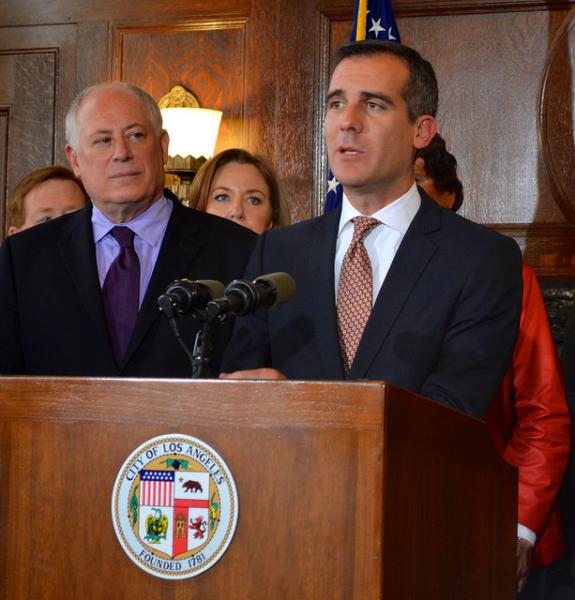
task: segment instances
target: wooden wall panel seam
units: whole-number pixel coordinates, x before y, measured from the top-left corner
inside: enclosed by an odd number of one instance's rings
[[[323,132],[324,110],[324,100],[327,94],[329,82],[330,36],[331,19],[323,12],[318,12],[316,28],[316,44],[314,66],[314,70],[317,75],[315,80],[319,83],[316,88],[314,106],[314,121],[316,129],[316,141],[314,145],[314,160],[315,196],[312,208],[312,217],[321,214],[323,210],[323,203],[326,192],[326,182],[328,173],[327,154]]]

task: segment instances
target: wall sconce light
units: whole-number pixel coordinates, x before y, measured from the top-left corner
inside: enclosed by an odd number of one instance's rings
[[[180,85],[176,85],[158,102],[162,115],[164,127],[168,132],[170,138],[168,163],[165,168],[166,178],[166,184],[185,204],[187,199],[187,192],[195,174],[201,165],[209,158],[213,156],[222,116],[222,111],[200,108],[197,98],[189,91]]]

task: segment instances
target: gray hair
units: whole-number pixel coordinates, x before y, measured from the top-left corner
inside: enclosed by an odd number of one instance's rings
[[[153,98],[146,92],[140,88],[132,84],[125,82],[112,82],[110,83],[101,83],[84,89],[73,100],[67,113],[65,121],[65,131],[66,141],[72,148],[76,149],[79,141],[79,136],[77,120],[77,113],[83,101],[94,92],[106,89],[116,89],[125,90],[133,93],[145,103],[149,111],[150,118],[155,134],[159,138],[162,132],[162,117],[159,107]]]

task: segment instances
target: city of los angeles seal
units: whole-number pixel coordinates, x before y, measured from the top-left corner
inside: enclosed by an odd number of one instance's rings
[[[126,460],[117,476],[112,495],[112,516],[116,535],[125,552],[139,567],[156,576],[168,579],[179,579],[195,576],[212,567],[225,552],[234,534],[238,516],[238,500],[236,487],[230,471],[220,456],[207,444],[195,438],[178,434],[169,434],[152,439],[139,446]]]

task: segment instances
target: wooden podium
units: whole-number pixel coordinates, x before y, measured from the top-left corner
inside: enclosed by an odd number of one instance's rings
[[[3,546],[0,552],[0,599],[31,599],[284,599],[491,600],[515,598],[516,474],[492,450],[484,423],[382,382],[253,382],[111,379],[0,378],[0,513],[3,517]],[[203,440],[220,454],[235,477],[239,498],[239,518],[235,537],[218,564],[194,578],[176,581],[159,579],[140,569],[127,557],[115,536],[110,511],[112,489],[119,469],[133,450],[150,438],[169,433],[183,433]]]

